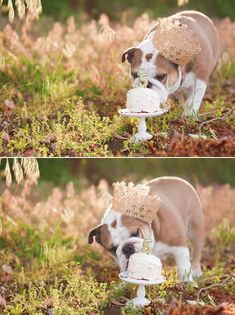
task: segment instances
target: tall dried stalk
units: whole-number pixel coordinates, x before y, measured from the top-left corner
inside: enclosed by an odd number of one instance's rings
[[[20,19],[21,19],[27,14],[25,13],[29,13],[32,15],[38,16],[42,11],[42,9],[41,0],[8,0],[7,4],[8,16],[11,23],[13,21],[15,17],[15,15],[16,11]],[[0,6],[3,5],[3,0],[0,0]]]
[[[6,163],[4,172],[6,183],[8,187],[12,184],[13,180],[13,176],[14,176],[16,183],[19,184],[26,180],[30,181],[31,184],[36,184],[40,175],[39,166],[36,158],[14,158],[12,168],[12,170],[10,166],[9,159],[6,159]]]
[[[178,6],[183,6],[189,3],[189,0],[178,0]]]

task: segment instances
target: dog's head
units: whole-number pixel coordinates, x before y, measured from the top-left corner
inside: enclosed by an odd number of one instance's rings
[[[146,74],[148,82],[148,86],[147,87],[157,91],[160,97],[162,103],[166,102],[169,95],[176,92],[179,88],[181,83],[182,78],[182,74],[179,66],[171,62],[164,57],[159,52],[156,47],[155,47],[151,38],[146,38],[139,46],[130,48],[125,51],[122,56],[122,62],[128,61],[131,66],[131,74],[134,86],[138,83],[139,75],[142,72]]]
[[[143,242],[143,238],[147,237],[151,237],[153,240],[153,234],[148,225],[145,223],[137,219],[118,213],[110,207],[106,212],[102,221],[101,225],[97,226],[97,227],[90,231],[88,239],[89,244],[92,244],[95,238],[96,242],[100,244],[103,248],[107,250],[119,265],[121,271],[125,271],[127,267],[128,262],[131,255],[141,250]]]

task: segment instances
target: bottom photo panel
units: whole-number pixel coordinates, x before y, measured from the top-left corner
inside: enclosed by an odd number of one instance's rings
[[[1,174],[0,217],[0,314],[113,314],[220,315],[235,315],[235,159],[44,159],[24,158],[6,159],[2,158],[0,169]]]

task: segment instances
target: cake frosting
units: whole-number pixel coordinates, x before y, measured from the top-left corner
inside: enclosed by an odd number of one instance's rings
[[[149,280],[151,281],[156,280],[161,276],[162,266],[161,262],[159,258],[151,254],[147,254],[142,252],[140,253],[136,253],[130,256],[127,270],[128,274],[129,277],[140,280]]]
[[[126,106],[129,111],[135,113],[152,113],[160,110],[160,98],[157,92],[148,88],[138,87],[132,89],[128,91],[127,96],[127,102]]]

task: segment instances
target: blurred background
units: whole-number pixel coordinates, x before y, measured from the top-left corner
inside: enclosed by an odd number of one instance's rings
[[[180,176],[188,180],[195,185],[199,183],[203,185],[223,184],[228,183],[235,187],[235,159],[170,159],[149,159],[146,158],[142,159],[38,159],[41,176],[38,184],[45,182],[51,182],[52,185],[61,186],[66,185],[69,181],[73,181],[75,186],[79,188],[81,181],[83,185],[85,180],[89,184],[93,184],[97,185],[101,179],[106,179],[110,184],[114,181],[127,180],[131,180],[138,181],[144,179],[152,179],[159,176]],[[3,159],[1,169],[3,170],[5,166],[5,162]]]
[[[42,0],[42,3],[44,14],[51,16],[56,19],[65,19],[71,15],[75,15],[78,20],[86,15],[93,18],[97,18],[102,13],[108,14],[111,18],[116,20],[131,18],[131,17],[135,18],[139,15],[146,12],[153,18],[160,16],[168,15],[182,9],[192,9],[199,10],[213,17],[230,17],[231,19],[235,19],[235,0],[206,0],[202,1],[196,0],[190,0],[189,3],[180,8],[177,5],[177,0],[121,0],[117,1],[97,0]]]
[[[70,180],[79,179],[79,177],[83,177],[93,184],[97,184],[102,177],[109,182],[118,181],[124,179],[142,180],[143,178],[150,179],[160,176],[165,176],[169,175],[174,176],[181,176],[195,184],[199,182],[204,185],[229,183],[235,187],[235,159],[170,159],[147,159],[142,159],[59,159],[50,160],[46,159],[39,159],[39,165],[41,173],[41,180],[52,181],[55,183],[65,184]]]
[[[235,223],[235,159],[214,159],[187,158],[175,159],[171,158],[137,159],[81,159],[77,158],[71,159],[49,159],[20,158],[16,159],[2,159],[0,169],[1,178],[0,187],[0,219],[6,215],[16,220],[27,222],[34,219],[44,226],[46,220],[46,227],[55,217],[60,220],[68,211],[75,215],[74,228],[77,229],[76,222],[82,222],[83,231],[82,236],[87,235],[88,230],[100,222],[104,212],[110,201],[109,195],[112,191],[112,182],[121,181],[132,181],[136,184],[143,181],[153,179],[160,176],[179,176],[189,181],[196,189],[203,203],[208,230],[220,223],[224,217]],[[84,222],[84,213],[89,220]],[[40,177],[38,171],[38,166],[40,171]]]

